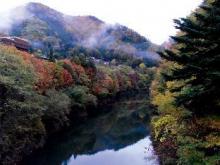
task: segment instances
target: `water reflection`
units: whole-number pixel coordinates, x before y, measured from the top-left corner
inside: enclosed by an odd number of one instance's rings
[[[62,162],[62,165],[158,165],[158,161],[156,156],[155,156],[153,151],[151,142],[149,137],[147,137],[143,139],[132,145],[126,147],[117,151],[113,150],[107,150],[99,152],[91,156],[92,155],[81,155],[76,157],[72,156],[71,157],[71,158],[67,160]],[[148,146],[148,148],[144,147]]]
[[[157,158],[154,154],[149,136],[149,130],[146,126],[148,117],[146,115],[149,108],[147,104],[138,102],[133,101],[117,103],[111,107],[111,111],[88,121],[84,124],[67,132],[57,139],[51,139],[46,147],[31,157],[27,158],[24,164],[37,165],[108,165],[155,165],[159,164]]]

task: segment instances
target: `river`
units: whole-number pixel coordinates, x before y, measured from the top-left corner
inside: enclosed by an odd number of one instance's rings
[[[78,126],[70,129],[64,133],[61,133],[58,137],[49,139],[46,146],[24,160],[23,164],[26,165],[159,165],[158,157],[155,154],[152,145],[149,126],[150,116],[150,108],[145,100],[140,101],[140,99],[131,99],[126,101],[120,101],[104,108],[102,114],[86,121]]]

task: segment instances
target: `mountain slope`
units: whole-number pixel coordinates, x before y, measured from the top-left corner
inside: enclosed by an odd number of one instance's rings
[[[39,3],[29,3],[24,6],[17,8],[9,14],[13,16],[11,28],[8,30],[8,34],[23,37],[31,41],[34,51],[44,56],[47,56],[52,48],[56,56],[59,57],[68,56],[68,52],[73,48],[81,48],[98,51],[101,56],[104,60],[111,60],[118,57],[122,60],[124,56],[129,57],[145,57],[153,61],[158,60],[157,54],[149,50],[152,44],[149,40],[130,29],[124,26],[120,25],[109,25],[95,17],[91,16],[68,16],[46,6]],[[15,14],[19,12],[23,16],[19,17]],[[106,59],[105,57],[107,56],[112,56]]]

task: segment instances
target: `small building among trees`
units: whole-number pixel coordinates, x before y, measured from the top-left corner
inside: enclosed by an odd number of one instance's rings
[[[18,49],[22,51],[27,51],[27,52],[29,51],[31,47],[29,41],[25,39],[17,37],[0,37],[0,43],[7,45],[14,46]]]

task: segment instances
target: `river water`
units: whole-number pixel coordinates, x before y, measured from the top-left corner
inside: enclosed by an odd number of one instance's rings
[[[133,100],[122,101],[115,103],[109,108],[103,109],[104,113],[94,118],[88,120],[82,124],[63,133],[53,139],[51,137],[45,147],[29,157],[24,162],[25,165],[159,165],[158,157],[154,153],[150,136],[149,124],[150,115],[148,115],[150,111],[149,107],[146,101],[142,100],[142,101],[133,99]]]

